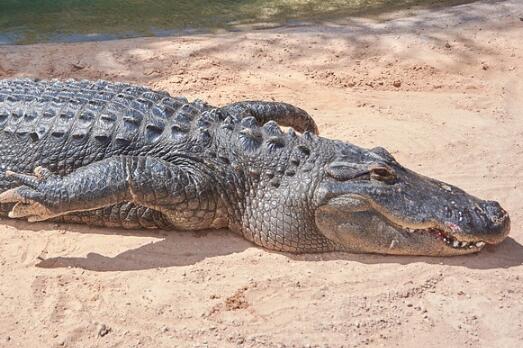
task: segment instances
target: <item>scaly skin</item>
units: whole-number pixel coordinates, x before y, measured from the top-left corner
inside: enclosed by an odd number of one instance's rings
[[[202,229],[227,227],[255,243],[272,250],[295,252],[349,251],[425,255],[452,255],[479,251],[485,243],[499,243],[509,232],[509,218],[497,203],[479,200],[454,187],[418,175],[402,167],[382,148],[367,150],[350,144],[318,137],[316,125],[307,113],[289,104],[265,102],[240,102],[217,108],[200,101],[189,103],[186,99],[136,86],[111,82],[3,80],[0,85],[0,213],[30,221],[53,220],[126,228]],[[285,134],[277,124],[293,127]]]

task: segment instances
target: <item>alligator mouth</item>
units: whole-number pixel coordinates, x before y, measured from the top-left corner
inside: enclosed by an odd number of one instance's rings
[[[471,253],[478,252],[488,243],[482,240],[470,241],[461,240],[449,231],[439,227],[430,227],[420,228],[412,226],[413,227],[406,226],[394,221],[392,217],[382,211],[380,214],[386,223],[390,224],[398,230],[403,231],[412,235],[417,234],[427,236],[441,243],[447,247],[457,251],[461,251],[464,253]]]
[[[421,229],[401,228],[405,231],[412,233],[420,233],[431,236],[433,238],[443,243],[447,246],[454,249],[465,251],[480,251],[487,243],[483,241],[461,241],[457,238],[448,232],[442,229],[435,227]]]

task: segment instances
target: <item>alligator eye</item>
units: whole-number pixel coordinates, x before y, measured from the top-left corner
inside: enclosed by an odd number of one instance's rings
[[[395,182],[397,178],[394,169],[389,166],[385,164],[374,164],[369,167],[369,170],[371,179],[381,181],[386,183],[391,184]]]

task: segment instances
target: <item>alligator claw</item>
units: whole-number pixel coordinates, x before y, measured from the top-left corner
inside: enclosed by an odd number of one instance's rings
[[[13,203],[22,203],[27,204],[31,201],[34,196],[35,191],[27,186],[21,186],[8,190],[0,194],[0,203],[4,204]]]
[[[30,222],[34,222],[46,220],[54,216],[46,207],[41,204],[37,202],[34,202],[29,204],[19,203],[16,204],[9,213],[8,216],[11,218],[26,218]]]
[[[20,183],[26,185],[30,187],[35,188],[44,180],[48,178],[53,175],[51,171],[43,167],[39,166],[34,169],[34,175],[18,173],[8,170],[5,173],[7,177],[13,178]]]
[[[17,173],[12,171],[6,171],[6,176],[13,178],[22,185],[6,191],[0,194],[0,204],[15,204],[7,216],[13,218],[27,218],[29,222],[41,221],[56,216],[51,210],[43,204],[44,195],[41,191],[42,187],[45,183],[46,179],[53,175],[49,170],[42,167],[36,167],[33,175]]]
[[[38,185],[39,181],[37,177],[32,175],[16,173],[11,171],[6,171],[6,176],[13,178],[20,183],[34,188]]]

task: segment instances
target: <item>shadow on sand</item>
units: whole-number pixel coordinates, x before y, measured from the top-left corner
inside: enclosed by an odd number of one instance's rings
[[[194,232],[188,231],[152,231],[107,229],[76,225],[64,225],[67,231],[74,233],[149,237],[161,238],[161,240],[128,250],[113,257],[104,256],[97,253],[90,253],[85,257],[52,257],[40,261],[36,266],[43,268],[62,268],[71,267],[100,272],[113,271],[130,271],[193,265],[205,259],[239,253],[255,246],[234,233],[224,230]],[[393,256],[387,255],[353,254],[339,252],[333,253],[295,255],[288,253],[278,253],[293,260],[313,262],[324,261],[343,260],[365,264],[377,264],[394,263],[403,265],[411,263],[422,263],[465,267],[473,269],[484,269],[507,268],[523,265],[523,245],[509,236],[503,243],[495,247],[487,247],[479,254],[449,257]],[[46,228],[46,224],[31,224],[24,222],[7,220],[2,223],[21,229],[32,230],[36,232]],[[272,252],[261,249],[268,253]]]

